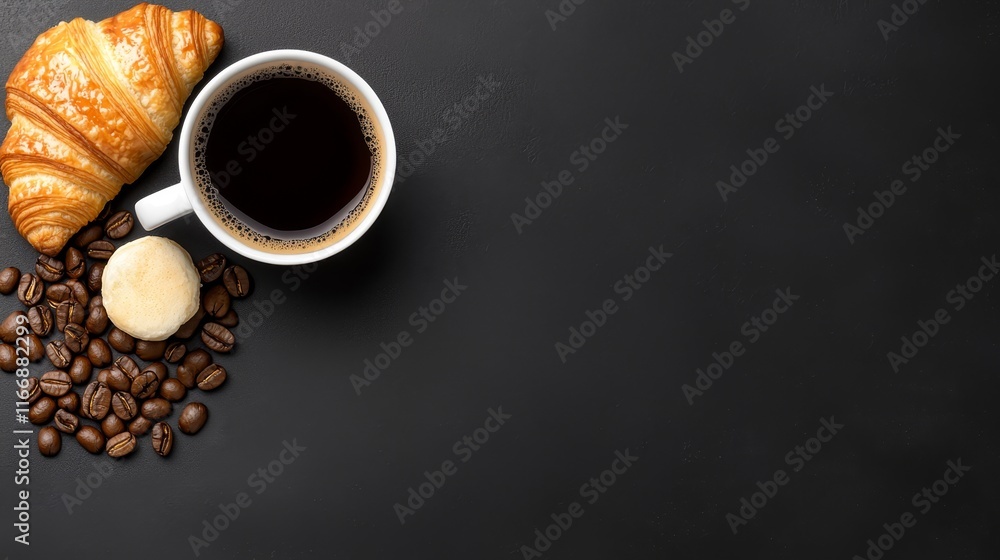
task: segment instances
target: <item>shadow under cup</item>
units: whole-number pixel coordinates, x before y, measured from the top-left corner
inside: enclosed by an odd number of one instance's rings
[[[194,189],[212,220],[239,243],[256,251],[276,255],[301,255],[324,251],[344,241],[362,224],[366,227],[380,210],[392,180],[389,164],[389,146],[379,117],[385,110],[376,111],[354,85],[325,67],[309,63],[285,61],[260,64],[230,77],[193,117],[190,160]]]

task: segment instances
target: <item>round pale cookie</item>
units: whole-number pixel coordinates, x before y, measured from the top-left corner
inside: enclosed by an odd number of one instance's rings
[[[162,237],[148,236],[126,244],[117,249],[108,261],[103,273],[102,284],[103,303],[109,317],[116,327],[140,340],[161,341],[172,335],[198,311],[200,304],[200,277],[190,255],[179,245],[173,241]]]

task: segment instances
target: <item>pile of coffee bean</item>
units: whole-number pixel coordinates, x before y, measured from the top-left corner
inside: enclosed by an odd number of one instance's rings
[[[231,300],[249,295],[252,281],[244,267],[230,264],[225,256],[216,252],[196,263],[202,282],[202,304],[197,313],[168,340],[156,342],[137,340],[112,324],[103,305],[101,281],[105,263],[115,251],[114,242],[130,235],[134,225],[133,215],[126,211],[112,213],[106,207],[99,219],[81,230],[58,258],[40,255],[32,272],[23,273],[13,266],[0,271],[0,295],[15,294],[27,310],[13,310],[0,325],[0,370],[17,374],[18,401],[27,396],[29,422],[41,426],[37,443],[42,456],[52,457],[60,452],[63,434],[72,435],[90,453],[106,452],[111,457],[123,457],[135,452],[140,437],[150,432],[153,451],[166,458],[174,446],[174,430],[166,420],[192,390],[213,391],[227,380],[227,369],[214,361],[212,352],[223,354],[233,351],[236,338],[231,330],[240,322]],[[187,402],[178,417],[177,429],[192,436],[201,430],[208,418],[208,408],[200,402]],[[31,377],[28,365],[48,359],[53,370]],[[170,374],[170,366],[175,365],[174,378]]]

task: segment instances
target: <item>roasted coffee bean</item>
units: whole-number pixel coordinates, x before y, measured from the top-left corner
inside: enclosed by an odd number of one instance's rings
[[[110,375],[113,369],[105,369],[101,369],[98,373],[96,380],[101,383],[107,384],[110,387],[109,383],[110,379]]]
[[[55,312],[56,322],[56,328],[59,332],[63,332],[68,324],[75,323],[81,325],[83,324],[86,316],[84,307],[74,299],[71,299],[61,302],[57,307]]]
[[[127,432],[123,432],[109,439],[106,444],[106,448],[108,455],[114,458],[118,458],[126,456],[134,452],[137,445],[137,438],[131,433]]]
[[[105,381],[112,390],[119,391],[130,391],[131,389],[132,379],[120,369],[116,367],[112,367],[108,372]]]
[[[203,328],[201,338],[206,347],[214,351],[221,353],[228,353],[233,349],[235,342],[235,335],[225,327],[216,323],[207,323]]]
[[[104,231],[108,238],[116,240],[125,237],[132,231],[134,224],[134,219],[132,214],[127,211],[119,211],[109,217],[105,225]]]
[[[53,322],[53,317],[52,310],[46,305],[36,305],[28,310],[28,319],[29,325],[34,333],[40,336],[48,336],[52,330]]]
[[[128,378],[130,380],[134,379],[141,373],[141,369],[131,357],[127,356],[119,356],[119,358],[115,360],[115,364],[113,369],[117,369],[124,373]]]
[[[4,343],[0,345],[0,369],[8,373],[14,373],[18,367],[16,362],[18,357],[14,346],[12,346]]]
[[[196,379],[198,388],[205,391],[210,391],[216,389],[224,383],[227,377],[227,372],[225,368],[217,364],[212,364],[199,373]]]
[[[68,373],[58,370],[43,373],[40,379],[40,385],[43,392],[48,395],[54,397],[60,397],[68,393],[72,388],[73,383]]]
[[[160,395],[165,399],[171,402],[177,402],[183,400],[186,394],[186,388],[178,379],[170,378],[163,381],[160,386],[159,391]]]
[[[166,365],[161,362],[153,362],[146,366],[142,371],[149,371],[153,372],[156,376],[159,382],[161,383],[167,378],[168,374],[168,369]]]
[[[239,324],[239,318],[235,310],[231,308],[226,315],[220,318],[216,318],[215,322],[226,327],[231,329],[237,327]]]
[[[43,396],[31,405],[28,416],[30,423],[37,425],[44,425],[50,421],[58,408],[55,401],[51,397]]]
[[[81,426],[77,432],[75,437],[79,444],[87,451],[92,454],[100,453],[104,448],[106,443],[104,434],[99,430],[92,426]]]
[[[159,387],[159,379],[154,371],[146,370],[133,379],[130,390],[131,393],[134,397],[142,399],[148,398],[155,394]]]
[[[88,305],[90,298],[90,294],[86,286],[78,280],[72,279],[68,279],[63,283],[70,288],[74,299],[80,303],[80,305],[86,307]]]
[[[114,326],[109,332],[108,337],[108,342],[112,348],[121,353],[126,354],[134,352],[135,348],[135,339],[130,335]]]
[[[20,270],[14,267],[8,267],[0,271],[0,294],[7,295],[11,294],[17,289],[21,275]]]
[[[28,358],[30,362],[39,362],[45,355],[45,348],[41,338],[33,333],[26,335],[25,339],[27,343],[27,348]]]
[[[128,424],[128,432],[138,436],[145,435],[153,425],[153,421],[140,415],[135,418],[132,422]]]
[[[54,419],[54,424],[57,429],[63,433],[72,434],[76,432],[79,427],[79,419],[72,413],[62,409],[58,409],[55,414]]]
[[[61,449],[61,435],[55,428],[48,426],[41,429],[38,436],[38,446],[40,454],[46,457],[52,457],[58,454]]]
[[[55,310],[61,303],[74,300],[72,289],[68,285],[61,283],[57,283],[49,286],[45,291],[46,300],[49,307]]]
[[[38,378],[30,377],[26,381],[26,386],[18,390],[16,395],[20,400],[28,402],[29,404],[33,403],[43,396]]]
[[[164,352],[164,359],[169,363],[177,363],[183,358],[187,351],[187,347],[183,342],[175,341],[168,344]]]
[[[21,276],[18,288],[18,298],[21,303],[27,307],[34,306],[40,302],[45,291],[44,282],[37,276],[30,273],[26,273]]]
[[[169,425],[163,422],[159,422],[152,427],[151,439],[151,443],[155,452],[160,456],[165,457],[169,455],[172,449],[173,443],[173,435],[172,430]]]
[[[107,261],[111,257],[115,250],[115,246],[111,242],[103,240],[97,240],[90,243],[87,247],[87,254],[91,259]]]
[[[44,255],[40,255],[36,261],[35,270],[37,275],[43,280],[47,282],[57,282],[64,276],[65,270],[65,266],[63,262],[55,258]]]
[[[116,414],[108,414],[101,423],[101,431],[105,437],[112,437],[127,430],[127,426]]]
[[[125,421],[131,421],[139,412],[139,408],[134,398],[129,393],[118,391],[112,397],[112,408],[115,415]]]
[[[203,283],[207,284],[216,281],[222,275],[227,263],[226,258],[222,253],[215,253],[202,259],[196,264]]]
[[[180,327],[174,335],[176,338],[184,340],[191,338],[197,331],[200,326],[202,321],[206,315],[206,312],[203,307],[199,307],[199,309],[193,317]]]
[[[99,224],[93,223],[83,228],[72,240],[72,245],[80,249],[84,249],[91,243],[101,239],[104,235],[103,229]]]
[[[76,413],[79,407],[79,398],[78,394],[74,392],[71,392],[57,399],[57,406],[61,409]]]
[[[93,365],[103,368],[111,364],[113,356],[110,348],[104,340],[99,338],[92,338],[87,347],[87,357]]]
[[[63,331],[65,344],[74,354],[78,354],[86,350],[90,340],[89,334],[84,326],[74,323],[69,323]]]
[[[88,332],[93,335],[100,335],[106,330],[109,323],[109,318],[103,305],[92,307],[86,319],[85,324]]]
[[[88,313],[93,310],[97,308],[103,308],[103,296],[99,294],[90,299],[89,303],[87,305],[87,309]]]
[[[207,314],[215,318],[219,318],[225,316],[230,309],[231,297],[225,286],[217,285],[208,289],[205,293],[202,300],[202,304]]]
[[[21,311],[12,311],[0,324],[0,339],[9,344],[15,344],[19,336],[18,331],[18,327],[27,324],[27,317],[25,313]]]
[[[166,341],[158,341],[152,342],[150,341],[136,340],[135,347],[135,354],[141,359],[145,361],[154,361],[163,358],[164,353],[166,346]]]
[[[232,297],[240,298],[245,297],[249,294],[252,288],[250,276],[242,266],[234,265],[227,268],[223,275],[223,281],[227,290]]]
[[[180,415],[178,422],[178,426],[181,431],[186,434],[191,435],[195,434],[202,429],[208,418],[208,409],[203,403],[193,402],[185,406]]]
[[[102,279],[105,263],[99,262],[92,265],[86,277],[86,286],[94,293],[99,293],[102,289]]]
[[[177,379],[188,389],[192,389],[197,385],[196,379],[198,374],[212,363],[212,358],[210,354],[203,349],[196,349],[186,355],[183,361],[177,370]]]
[[[155,421],[165,418],[171,414],[172,410],[172,406],[170,402],[162,398],[152,398],[145,401],[141,407],[141,414],[148,419]]]
[[[71,363],[73,358],[73,354],[63,341],[57,340],[46,344],[46,354],[54,367],[61,369],[66,369]]]
[[[92,373],[92,363],[87,356],[77,356],[74,357],[68,370],[69,375],[75,384],[81,385],[88,382]]]
[[[86,272],[86,262],[83,253],[78,249],[74,247],[71,247],[67,249],[65,260],[65,269],[67,277],[74,279],[80,279]]]
[[[111,392],[109,388],[106,384],[99,382],[93,382],[85,389],[81,403],[80,413],[83,417],[99,421],[103,419],[107,414],[110,408],[111,402]]]

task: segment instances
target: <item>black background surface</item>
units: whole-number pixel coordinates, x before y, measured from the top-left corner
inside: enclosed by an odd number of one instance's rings
[[[390,113],[401,157],[408,157],[439,128],[454,126],[453,105],[475,91],[480,75],[500,84],[402,184],[398,180],[382,217],[360,242],[296,283],[287,269],[245,262],[258,283],[252,296],[236,307],[245,320],[276,289],[286,298],[223,362],[232,375],[221,391],[201,396],[213,415],[198,437],[180,436],[170,459],[156,457],[143,437],[138,454],[124,460],[88,455],[70,439],[55,460],[31,454],[31,548],[14,543],[14,399],[0,407],[1,555],[17,558],[193,558],[190,540],[242,491],[253,501],[199,556],[210,558],[522,558],[551,520],[577,501],[585,513],[542,554],[542,558],[853,558],[908,511],[917,521],[883,558],[985,559],[998,557],[995,282],[957,312],[946,296],[998,250],[995,69],[1000,12],[994,3],[928,1],[886,40],[876,23],[892,16],[892,1],[843,1],[729,2],[585,2],[553,29],[545,13],[559,2],[402,2],[404,9],[357,53],[342,49],[387,1],[167,2],[172,9],[195,8],[224,25],[228,43],[207,77],[247,55],[276,48],[310,49],[345,61],[372,85]],[[2,5],[0,73],[7,75],[38,32],[75,15],[98,21],[131,6],[126,2],[56,0]],[[178,180],[177,141],[116,203],[122,208]],[[564,365],[554,347],[609,297],[621,307]],[[350,378],[403,330],[416,341],[358,396]],[[941,307],[952,319],[897,373],[886,357]],[[716,185],[770,136],[781,149],[725,202]],[[520,234],[510,217],[564,169],[575,181]],[[690,405],[682,389],[735,340],[745,343],[746,353]],[[728,7],[737,19],[680,73],[671,55]],[[843,228],[898,178],[907,191],[852,245]],[[734,535],[727,518],[780,468],[791,479]],[[394,508],[448,459],[458,471],[401,525]],[[626,303],[613,288],[659,245],[674,256]],[[962,137],[915,183],[901,169],[949,126]],[[159,229],[199,258],[222,247],[191,218]],[[455,278],[469,288],[420,334],[408,319]],[[972,468],[925,514],[910,501],[958,459]],[[511,418],[464,464],[452,447],[500,407]],[[800,297],[753,345],[741,331],[744,323],[771,306],[778,288]],[[785,459],[831,416],[845,427],[796,473]],[[593,505],[580,495],[580,486],[612,465],[617,450],[639,457]],[[582,173],[570,157],[617,117],[629,127]],[[774,123],[808,101],[812,85],[834,95],[787,141]],[[305,449],[260,495],[247,481],[293,441]],[[29,269],[36,255],[2,217],[2,264]],[[114,470],[71,514],[64,501],[99,464]],[[0,380],[10,395],[14,376]]]

